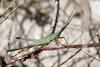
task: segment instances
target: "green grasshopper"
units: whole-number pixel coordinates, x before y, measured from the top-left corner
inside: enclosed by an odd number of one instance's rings
[[[26,48],[30,48],[36,46],[42,46],[47,45],[52,41],[55,39],[59,38],[59,37],[63,31],[68,25],[71,21],[73,17],[74,13],[74,10],[76,9],[74,9],[71,14],[67,21],[67,23],[61,28],[62,29],[52,34],[50,34],[47,36],[37,40],[33,40],[32,44],[21,48],[8,50],[9,51],[17,50]]]

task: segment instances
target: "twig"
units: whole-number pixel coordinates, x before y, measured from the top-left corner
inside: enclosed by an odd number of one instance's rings
[[[86,47],[82,47],[86,44],[82,44],[70,45],[59,47],[44,47],[39,50],[43,51],[54,50],[64,49],[69,48],[82,48],[95,47],[100,47],[100,43],[90,43],[92,44],[87,44],[87,46]],[[8,52],[11,51],[20,50],[18,49],[10,49],[12,50],[7,50]]]
[[[82,50],[80,49],[77,51],[71,56],[66,60],[62,62],[59,66],[63,65],[65,63],[72,58]]]
[[[11,6],[8,6],[5,10],[0,16],[0,18],[4,16],[11,7],[13,7],[13,5],[14,5],[16,0],[15,0],[9,5]]]
[[[91,44],[87,44],[87,46],[86,47],[82,47],[86,44],[81,44],[73,45],[69,45],[61,47],[55,47],[49,48],[51,47],[45,47],[40,50],[46,51],[51,50],[56,50],[69,48],[82,48],[95,47],[100,47],[100,43],[94,43],[96,44],[93,43]],[[10,51],[12,51],[11,49]]]
[[[56,15],[54,23],[54,26],[51,28],[53,28],[52,33],[54,33],[58,22],[59,13],[60,1],[59,0],[55,0],[57,4],[57,8]]]
[[[67,45],[66,47],[62,46],[64,47],[57,47],[59,48],[55,47],[50,47],[52,48],[48,47],[44,47],[39,50],[41,51],[50,51],[62,49],[71,48],[80,48],[77,52],[70,57],[65,61],[60,64],[61,65],[68,61],[69,60],[74,56],[81,51],[81,48],[96,47],[100,47],[100,43],[96,43],[94,44],[93,42],[92,44],[88,44],[87,47],[83,47],[84,44],[81,44],[77,45],[79,44],[75,45]],[[15,59],[10,59],[9,61],[5,61],[10,63],[7,64],[9,64],[13,63],[19,60],[27,58],[28,59],[27,57],[21,57],[23,56],[27,56],[25,55],[30,56],[30,55],[34,53],[34,51],[30,53],[28,51],[26,54],[19,57]],[[7,50],[10,51],[15,51],[13,50]],[[29,58],[30,58],[31,57],[29,57]]]
[[[1,24],[13,13],[18,7],[24,3],[25,2],[22,2],[18,5],[6,16],[0,23]]]

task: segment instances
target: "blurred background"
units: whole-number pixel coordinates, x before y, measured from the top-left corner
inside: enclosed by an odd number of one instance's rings
[[[71,45],[75,45],[77,44],[84,45],[92,43],[99,43],[100,41],[100,18],[99,20],[100,14],[100,0],[0,0],[0,66],[3,67],[46,67],[99,67],[100,65],[100,48],[94,47],[88,48],[69,48],[51,51],[44,51],[39,54],[39,59],[31,59],[29,58],[24,61],[20,60],[17,61],[12,64],[6,64],[4,60],[5,54],[6,54],[6,50],[11,49],[22,47],[28,45],[35,39],[39,39],[45,36],[46,36],[52,32],[54,24],[55,24],[55,19],[57,20],[56,31],[60,30],[64,25],[65,24],[66,24],[69,17],[74,8],[75,8],[74,18],[72,20],[65,30],[63,32],[60,36],[65,37],[66,41],[64,39],[60,39],[59,41],[64,44]],[[59,47],[55,41],[53,41],[47,46],[51,47],[55,46]],[[14,51],[16,52],[10,52],[10,56],[14,55],[15,54],[19,52]],[[16,39],[16,37],[20,37],[24,39]],[[57,17],[57,10],[59,13],[59,15]],[[59,7],[58,5],[59,2]],[[69,58],[70,56],[70,60]]]

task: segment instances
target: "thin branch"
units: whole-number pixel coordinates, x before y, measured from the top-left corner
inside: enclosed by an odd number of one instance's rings
[[[63,46],[63,47],[59,47],[57,48],[57,47],[44,47],[40,49],[39,51],[53,51],[53,50],[67,49],[67,48],[80,48],[75,54],[72,55],[71,57],[68,58],[66,61],[66,62],[69,60],[74,56],[81,51],[81,48],[88,48],[88,47],[100,47],[100,43],[96,43],[94,44],[93,42],[92,44],[88,44],[87,47],[83,47],[83,45],[85,45],[86,44],[68,45],[65,47]],[[32,52],[30,53],[30,52],[25,52],[25,55],[23,55],[21,56],[21,54],[17,54],[20,55],[20,57],[18,57],[15,59],[13,58],[12,59],[6,60],[7,64],[10,64],[22,59],[28,59],[28,58],[31,58],[29,57],[30,55],[35,53],[35,51]],[[8,51],[14,51],[16,49],[8,50]],[[62,64],[65,63],[65,61],[59,65],[62,65]],[[25,56],[24,58],[23,56]],[[26,56],[26,55],[28,55]],[[33,55],[34,56],[34,55]]]
[[[39,50],[43,51],[56,50],[69,48],[82,48],[95,47],[100,47],[100,43],[90,43],[92,44],[87,44],[87,46],[86,47],[82,47],[86,44],[82,44],[70,45],[65,46],[65,45],[61,47],[44,47]],[[20,49],[10,49],[12,50],[7,50],[8,52],[18,50]]]
[[[82,50],[80,49],[77,51],[71,56],[66,60],[62,62],[59,66],[63,65],[65,63],[72,58]]]
[[[13,7],[13,5],[14,5],[16,0],[14,0],[5,10],[0,16],[0,18],[3,17],[4,17],[4,16],[11,7]]]
[[[61,47],[51,47],[53,48],[49,47],[45,47],[40,50],[46,51],[51,50],[56,50],[69,48],[82,48],[95,47],[100,47],[100,43],[94,43],[96,44],[93,43],[91,44],[87,44],[87,46],[86,47],[82,47],[86,44],[81,44],[73,45],[69,45]],[[8,50],[11,51],[13,50]]]
[[[18,7],[24,3],[25,2],[22,2],[18,5],[6,16],[0,23],[1,24],[13,13]]]
[[[60,5],[60,1],[59,0],[55,0],[57,4],[57,8],[55,21],[54,22],[54,26],[51,28],[53,28],[52,33],[54,33],[58,22],[59,12],[60,8],[59,10]]]

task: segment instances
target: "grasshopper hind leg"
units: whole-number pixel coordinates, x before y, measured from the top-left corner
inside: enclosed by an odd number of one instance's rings
[[[64,46],[64,47],[69,44],[68,43],[65,37],[59,37],[59,38],[55,39],[57,45],[58,44],[57,46],[59,46],[59,43],[61,46]],[[65,44],[61,43],[58,39],[64,39],[65,42]],[[65,45],[65,44],[67,44]]]

